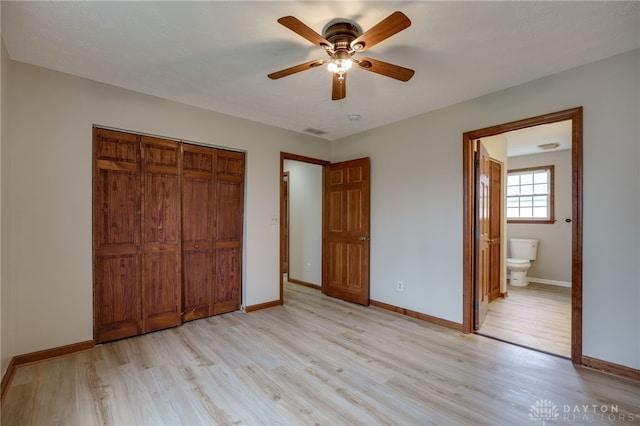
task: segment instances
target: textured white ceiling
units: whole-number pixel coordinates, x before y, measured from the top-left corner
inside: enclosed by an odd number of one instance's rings
[[[539,148],[539,145],[552,144],[558,144],[558,147],[553,149],[555,151],[572,149],[572,120],[553,123],[535,126],[508,132],[502,134],[506,141],[507,145],[507,153],[508,157],[548,152]]]
[[[507,132],[498,135],[482,138],[483,142],[490,144],[502,143],[506,144],[507,152],[507,156],[511,157],[549,152],[538,147],[539,145],[550,144],[559,144],[553,151],[567,150],[572,148],[572,120],[567,120],[559,122],[534,126]]]
[[[339,2],[276,1],[132,2],[60,2],[2,1],[2,35],[11,58],[16,60],[299,132],[310,127],[328,132],[323,138],[334,140],[640,47],[640,2],[554,2],[550,1],[482,2],[379,1]],[[274,81],[266,77],[270,72],[327,56],[322,50],[276,22],[280,16],[294,15],[320,34],[327,23],[337,17],[356,21],[365,31],[397,9],[411,18],[412,26],[366,51],[366,56],[414,69],[415,77],[406,83],[356,69],[348,73],[347,96],[343,101],[331,101],[331,76],[324,68],[317,68]],[[348,120],[349,114],[360,114],[361,120]]]

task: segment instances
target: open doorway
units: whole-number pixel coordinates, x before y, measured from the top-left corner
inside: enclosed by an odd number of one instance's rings
[[[284,285],[285,281],[320,289],[322,285],[322,215],[323,169],[328,161],[286,153],[281,153],[280,166],[281,170],[280,213],[281,222],[280,231],[280,303],[284,303]]]
[[[321,277],[321,290],[325,295],[364,305],[369,305],[369,284],[370,240],[369,231],[370,217],[370,159],[366,157],[334,163],[281,152],[280,179],[280,195],[281,217],[288,216],[292,222],[293,214],[285,212],[288,207],[285,200],[294,198],[292,187],[294,178],[291,173],[285,187],[284,175],[286,161],[296,162],[322,166],[321,210],[308,214],[321,217],[321,259],[314,262]],[[280,224],[280,304],[284,304],[284,266],[288,263],[290,281],[294,272],[293,247],[288,252],[288,258],[285,263],[285,255],[287,251],[283,246],[284,241],[293,240],[293,223],[287,227]],[[303,257],[301,261],[303,266],[303,273],[314,271],[313,264]],[[311,228],[303,223],[299,231],[304,234]],[[289,189],[288,197],[282,196]],[[284,234],[289,228],[289,236]]]
[[[283,250],[283,267],[285,279],[289,282],[319,289],[322,285],[322,188],[323,166],[316,164],[286,159],[284,163],[283,184],[283,194],[285,205],[281,216],[284,233]]]
[[[512,131],[480,139],[491,156],[490,217],[490,289],[487,315],[476,330],[478,334],[567,358],[571,356],[571,221],[572,212],[571,119]]]
[[[582,107],[572,109],[521,120],[464,133],[463,140],[464,229],[463,242],[464,257],[463,274],[463,327],[465,331],[470,332],[480,327],[483,319],[481,313],[488,311],[489,289],[489,262],[477,260],[487,258],[482,251],[479,256],[478,250],[489,248],[489,233],[480,232],[478,225],[482,222],[477,218],[490,219],[484,215],[476,215],[476,164],[475,153],[478,140],[503,133],[545,124],[571,120],[571,277],[571,360],[580,365],[582,356]],[[502,242],[507,244],[503,235]]]

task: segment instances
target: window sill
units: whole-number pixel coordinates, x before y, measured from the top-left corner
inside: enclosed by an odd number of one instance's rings
[[[509,219],[508,218],[507,223],[520,224],[553,224],[557,221],[555,219],[543,220],[526,219],[522,220],[518,219]]]

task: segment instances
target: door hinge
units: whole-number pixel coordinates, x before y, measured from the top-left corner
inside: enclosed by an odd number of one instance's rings
[[[478,240],[480,237],[480,232],[479,230],[475,230],[475,234],[474,235],[476,240]]]
[[[475,168],[479,168],[480,164],[480,163],[479,159],[475,159],[474,162],[474,164]]]
[[[478,301],[475,301],[474,304],[474,310],[478,310],[479,309],[479,305]]]

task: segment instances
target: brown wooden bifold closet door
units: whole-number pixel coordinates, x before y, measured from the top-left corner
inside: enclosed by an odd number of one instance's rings
[[[94,180],[93,184],[94,252],[94,340],[101,342],[132,336],[178,325],[182,322],[237,310],[240,306],[241,288],[244,183],[244,154],[211,148],[195,146],[169,140],[97,128],[94,132]]]
[[[244,153],[216,150],[214,187],[215,191],[214,251],[214,302],[213,307],[215,315],[240,309],[241,288],[243,220],[244,202],[244,174],[245,160]]]
[[[182,216],[183,230],[183,322],[213,315],[213,266],[212,251],[214,206],[213,201],[213,183],[214,149],[189,145],[183,145],[183,212]]]
[[[93,263],[94,285],[94,339],[99,342],[136,335],[142,332],[141,296],[140,207],[141,186],[140,171],[140,152],[138,136],[134,135],[94,128],[93,154],[94,158],[93,203],[93,243],[94,259]]]
[[[180,146],[177,142],[141,136],[143,182],[142,189],[142,234],[143,240],[142,253],[142,291],[143,333],[174,326],[181,323],[181,202]]]

